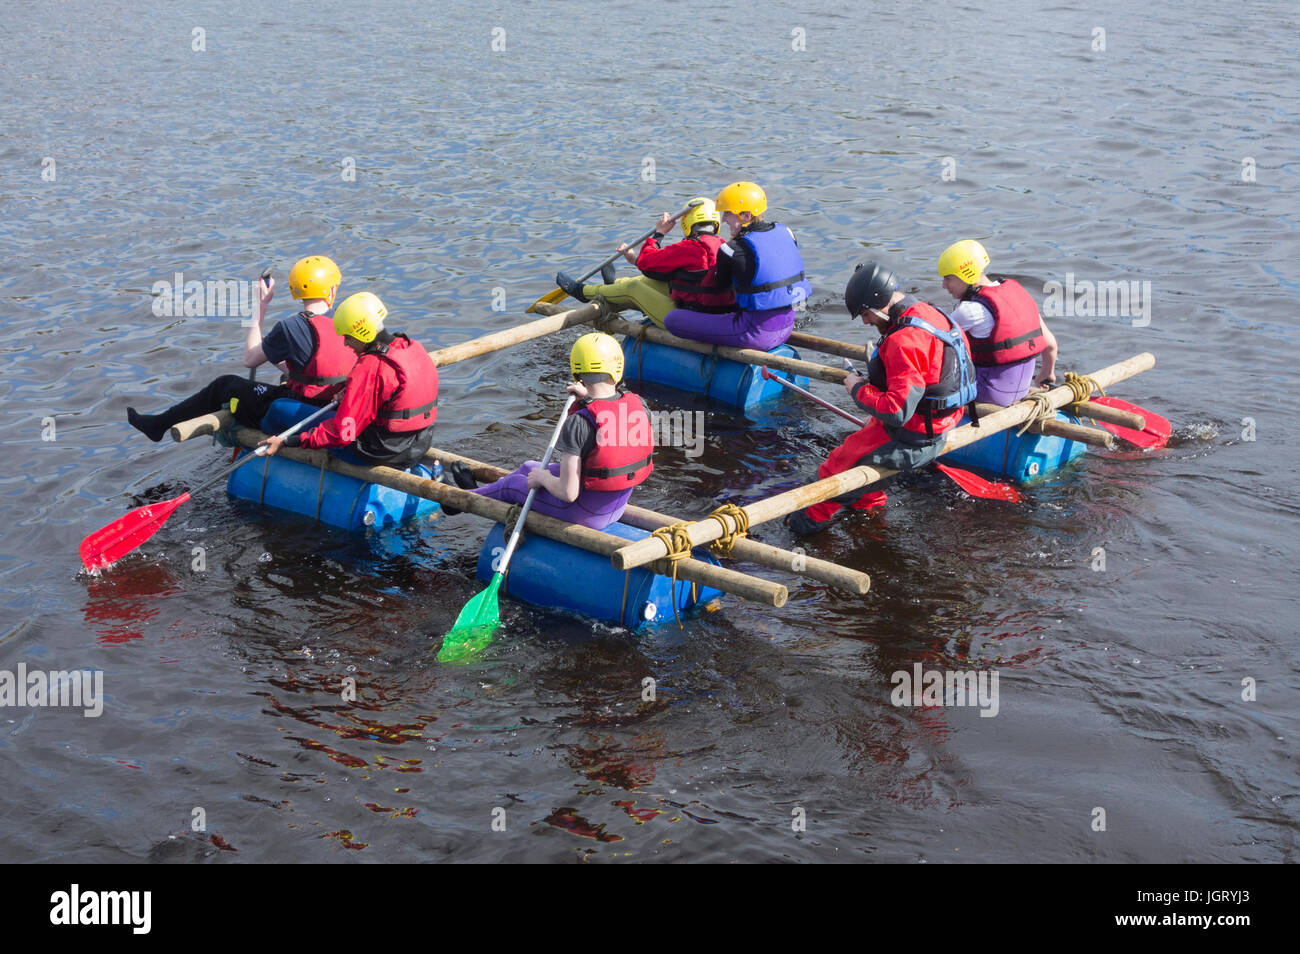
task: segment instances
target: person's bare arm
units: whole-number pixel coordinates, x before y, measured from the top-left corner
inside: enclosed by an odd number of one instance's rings
[[[1044,349],[1041,355],[1041,363],[1039,372],[1034,382],[1036,386],[1045,387],[1056,382],[1055,367],[1059,352],[1057,341],[1040,315],[1040,322],[1045,343]]]

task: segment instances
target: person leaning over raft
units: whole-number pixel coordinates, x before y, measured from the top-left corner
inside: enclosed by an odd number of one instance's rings
[[[637,255],[624,243],[617,249],[643,273],[599,285],[583,285],[561,272],[556,275],[556,284],[569,295],[584,303],[597,295],[616,307],[634,307],[650,318],[653,323],[663,329],[665,316],[675,308],[710,314],[730,314],[735,312],[735,298],[730,281],[719,283],[716,278],[718,249],[725,243],[719,236],[721,220],[713,202],[702,196],[690,201],[701,203],[682,214],[680,224],[684,239],[663,247],[658,244],[672,229],[673,217],[666,213],[661,214],[654,233],[646,240]]]
[[[581,406],[575,405],[562,429],[556,447],[562,457],[543,471],[538,461],[526,461],[517,470],[479,489],[468,466],[459,461],[452,463],[451,474],[457,485],[496,500],[522,505],[530,489],[538,489],[532,511],[599,530],[620,519],[635,487],[644,482],[653,470],[654,435],[644,406],[637,394],[617,389],[623,377],[624,357],[618,342],[607,334],[593,333],[580,337],[571,350],[570,365],[575,382],[568,385],[568,391],[581,399]],[[447,514],[460,513],[444,506]]]
[[[406,335],[385,330],[386,307],[374,293],[360,292],[341,302],[334,316],[334,327],[358,359],[347,380],[335,417],[307,431],[286,438],[271,436],[261,442],[273,456],[281,446],[315,448],[337,448],[352,445],[351,449],[363,464],[408,467],[422,460],[432,443],[432,429],[437,413],[438,374],[435,364],[423,346]]]
[[[1058,347],[1056,340],[1042,319],[1035,301],[1019,283],[1011,279],[993,281],[983,273],[991,261],[984,247],[975,240],[962,240],[946,248],[938,259],[938,272],[946,291],[959,302],[950,317],[967,333],[976,370],[977,400],[1007,406],[1024,398],[1032,385],[1045,386],[1054,382]],[[1034,377],[1035,360],[1041,353],[1042,363],[1038,376]]]
[[[665,329],[680,337],[716,344],[767,351],[785,342],[794,328],[795,308],[811,294],[811,287],[805,276],[803,259],[793,235],[788,227],[762,219],[768,205],[764,191],[753,182],[735,182],[725,187],[717,196],[716,207],[731,233],[731,240],[718,250],[715,283],[733,285],[738,309],[723,314],[703,313],[693,306],[675,309],[665,317]]]
[[[290,294],[303,303],[300,312],[277,323],[267,336],[262,334],[265,311],[273,297],[275,283],[258,281],[259,296],[255,320],[246,335],[244,365],[252,369],[268,361],[280,367],[288,377],[283,385],[266,385],[237,375],[224,375],[211,382],[205,389],[157,415],[142,415],[128,407],[128,423],[157,443],[174,424],[216,411],[232,401],[235,420],[247,426],[258,427],[272,402],[284,396],[323,407],[340,392],[357,358],[335,331],[329,312],[342,279],[335,262],[322,256],[309,256],[297,262],[289,273]]]
[[[883,338],[869,365],[867,379],[850,373],[843,384],[851,397],[871,414],[871,420],[833,451],[817,471],[820,480],[863,464],[902,471],[915,469],[933,461],[943,448],[945,433],[959,423],[965,407],[975,399],[974,371],[965,334],[938,309],[898,290],[899,280],[891,270],[874,262],[859,264],[845,288],[845,304],[850,314],[879,329]],[[880,490],[866,490],[821,502],[787,516],[785,523],[798,535],[822,530],[846,504],[859,511],[882,506],[888,497]]]

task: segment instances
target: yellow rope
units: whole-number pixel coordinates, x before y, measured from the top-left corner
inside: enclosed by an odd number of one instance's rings
[[[681,629],[681,624],[676,603],[677,572],[680,561],[691,557],[691,542],[688,529],[690,524],[686,522],[679,522],[669,526],[660,528],[651,532],[651,536],[660,540],[663,544],[667,552],[664,558],[672,568],[670,591],[675,620]],[[695,594],[695,588],[692,584],[692,598]]]
[[[744,509],[735,504],[729,503],[720,506],[705,519],[714,519],[719,525],[722,532],[718,539],[710,544],[711,553],[720,558],[730,558],[733,546],[737,538],[746,536],[749,526],[749,516]]]
[[[1030,428],[1042,421],[1054,418],[1056,411],[1049,398],[1047,392],[1040,391],[1029,394],[1026,399],[1034,403],[1034,408],[1030,415],[1016,433],[1017,437],[1021,436]]]
[[[1068,371],[1065,375],[1065,385],[1072,390],[1072,403],[1077,403],[1088,400],[1095,391],[1105,397],[1105,391],[1091,376],[1078,374]]]
[[[521,504],[516,504],[511,506],[506,516],[504,523],[504,534],[507,541],[513,533],[523,509]],[[524,535],[521,532],[521,543]]]

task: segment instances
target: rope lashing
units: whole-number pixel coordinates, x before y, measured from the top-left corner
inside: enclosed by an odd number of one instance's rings
[[[1071,389],[1072,395],[1071,403],[1075,404],[1089,400],[1094,390],[1105,397],[1105,391],[1091,376],[1078,374],[1068,371],[1065,375],[1065,385]]]
[[[507,541],[514,532],[515,528],[522,513],[523,508],[521,504],[515,504],[510,507],[507,513],[504,523],[504,536]],[[523,534],[521,533],[521,542],[523,538]]]
[[[719,558],[730,558],[735,541],[739,538],[746,536],[749,528],[749,515],[743,508],[735,504],[728,503],[720,506],[708,515],[707,519],[714,519],[721,528],[721,536],[710,544],[710,551]]]
[[[1047,392],[1038,391],[1027,396],[1026,400],[1032,402],[1034,407],[1027,419],[1016,433],[1017,437],[1021,436],[1030,428],[1043,421],[1055,418],[1056,410],[1049,398]]]
[[[327,457],[323,451],[322,453],[318,485],[316,506],[315,519],[319,524],[320,519],[320,515],[323,498],[323,487],[325,478]]]
[[[670,590],[675,620],[681,629],[681,623],[677,608],[678,563],[691,556],[691,542],[687,522],[680,522],[653,530],[650,535],[662,542],[667,552],[664,558],[672,568]],[[692,598],[695,598],[695,587],[692,583]]]
[[[702,381],[702,389],[707,393],[718,367],[720,359],[718,347],[715,343],[708,354],[702,355],[700,360]],[[707,364],[707,371],[704,370],[705,361]]]

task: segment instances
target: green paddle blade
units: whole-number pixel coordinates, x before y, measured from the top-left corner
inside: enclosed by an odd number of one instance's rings
[[[459,615],[453,627],[446,635],[436,657],[439,662],[455,662],[460,661],[480,651],[487,646],[500,623],[497,594],[504,577],[502,573],[494,573],[488,586],[468,601]]]

